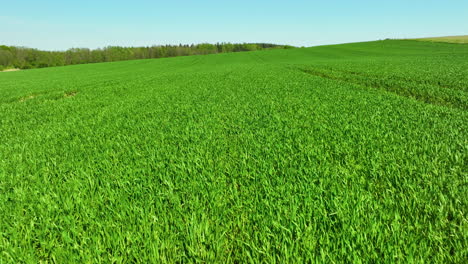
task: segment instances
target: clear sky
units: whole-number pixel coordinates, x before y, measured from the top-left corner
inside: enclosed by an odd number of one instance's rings
[[[158,44],[186,44],[208,42],[263,42],[304,46],[374,40],[388,38],[405,38],[456,35],[468,35],[468,0],[296,0],[246,0],[228,1],[200,0],[196,1],[122,0],[0,0],[0,44],[23,46],[49,50],[63,50],[74,47],[98,48],[110,45],[133,46],[144,46]]]

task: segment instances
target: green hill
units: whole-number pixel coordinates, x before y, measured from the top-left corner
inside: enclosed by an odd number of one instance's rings
[[[386,40],[382,41],[286,50],[277,50],[80,65],[0,73],[0,263],[43,262],[71,263],[98,262],[193,262],[222,263],[397,262],[462,263],[468,256],[467,188],[468,96],[468,46],[426,42]]]

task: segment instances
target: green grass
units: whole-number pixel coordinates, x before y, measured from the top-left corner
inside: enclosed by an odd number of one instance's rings
[[[0,73],[0,263],[32,263],[45,262],[68,263],[149,263],[308,263],[312,262],[335,263],[464,263],[468,258],[468,176],[467,172],[468,148],[468,46],[414,41],[380,41],[289,50],[280,50],[82,65],[4,73]]]
[[[464,44],[468,43],[468,35],[464,35],[460,36],[454,36],[438,37],[434,37],[415,39],[419,41],[440,42],[455,43]]]

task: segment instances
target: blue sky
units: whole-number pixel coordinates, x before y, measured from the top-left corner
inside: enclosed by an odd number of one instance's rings
[[[208,42],[264,42],[305,46],[374,40],[388,38],[406,38],[430,36],[461,35],[468,35],[468,0],[336,0],[314,1],[296,0],[282,1],[270,0],[248,1],[244,0],[226,1],[200,0],[196,1],[102,0],[45,0],[39,1],[3,0],[0,4],[0,44],[23,46],[49,50],[63,50],[74,47],[98,48],[110,45],[133,46],[143,46],[157,44],[185,44]]]

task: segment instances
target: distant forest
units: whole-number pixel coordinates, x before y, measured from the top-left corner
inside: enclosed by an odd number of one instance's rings
[[[170,45],[159,46],[143,47],[127,47],[111,46],[101,49],[73,48],[66,51],[46,51],[30,48],[0,45],[0,70],[10,68],[28,69],[91,63],[120,61],[125,60],[146,59],[209,54],[235,52],[250,51],[270,49],[282,49],[293,48],[292,46],[261,43],[246,43],[242,44],[220,43],[215,44]]]

